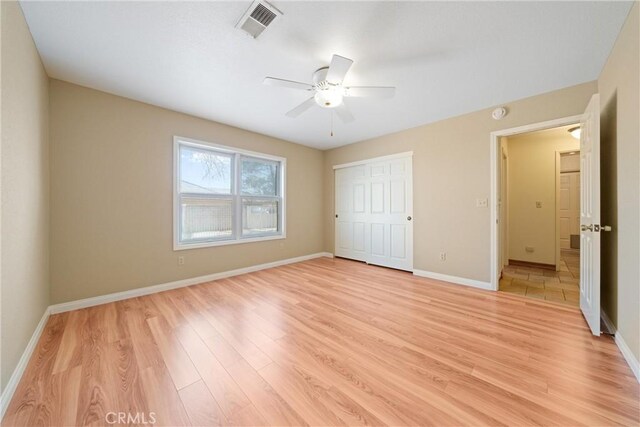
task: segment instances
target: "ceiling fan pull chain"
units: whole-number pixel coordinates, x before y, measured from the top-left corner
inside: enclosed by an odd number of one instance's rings
[[[331,117],[331,121],[330,125],[331,129],[331,133],[330,134],[332,138],[334,136],[333,129],[333,111],[330,111],[331,116],[329,117]]]

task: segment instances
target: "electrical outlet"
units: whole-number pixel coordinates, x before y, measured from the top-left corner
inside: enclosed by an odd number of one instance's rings
[[[178,265],[184,265],[185,261],[185,260],[184,256],[178,256]]]
[[[476,199],[476,207],[483,208],[489,207],[488,206],[488,199],[484,198],[482,199]]]
[[[440,255],[440,261],[446,261],[446,254],[447,256],[446,252],[441,252]]]

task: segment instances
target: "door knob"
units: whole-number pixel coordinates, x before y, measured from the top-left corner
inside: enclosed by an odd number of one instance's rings
[[[589,225],[581,225],[580,229],[582,230],[580,231],[593,231],[593,225],[591,224]]]
[[[411,215],[410,217],[409,215],[407,218],[408,221],[411,221],[412,219]]]
[[[335,218],[338,218],[338,214],[335,214]]]
[[[604,225],[606,226],[601,226],[601,230],[603,231],[607,231],[608,232],[612,231],[612,227],[610,226],[608,226]]]

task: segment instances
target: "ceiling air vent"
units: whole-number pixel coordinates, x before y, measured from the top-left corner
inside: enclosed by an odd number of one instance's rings
[[[242,30],[255,39],[263,32],[265,28],[271,24],[276,17],[282,15],[280,11],[270,4],[265,1],[254,1],[236,25],[236,27]]]

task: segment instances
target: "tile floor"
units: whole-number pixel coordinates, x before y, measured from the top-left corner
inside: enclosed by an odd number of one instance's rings
[[[506,266],[499,287],[501,291],[518,294],[524,296],[563,303],[579,307],[579,250],[563,250],[561,254],[560,271],[555,271],[536,268],[513,266]]]

